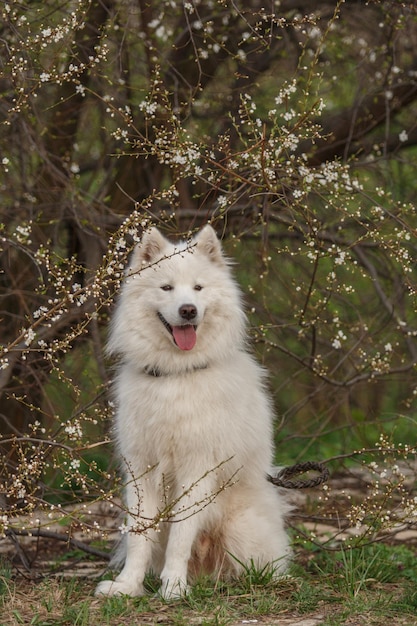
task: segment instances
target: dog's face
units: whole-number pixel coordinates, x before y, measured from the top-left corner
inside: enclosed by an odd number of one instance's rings
[[[206,299],[203,293],[204,287],[203,280],[188,280],[185,284],[173,278],[159,287],[160,290],[157,314],[165,329],[171,336],[176,346],[181,350],[190,350],[194,348],[197,340],[197,330],[204,318],[206,306]]]
[[[111,352],[131,352],[136,344],[138,354],[149,354],[145,358],[149,362],[151,358],[167,360],[181,354],[190,354],[189,359],[207,360],[209,355],[215,348],[216,340],[222,337],[222,351],[235,334],[235,342],[240,341],[244,323],[239,292],[231,276],[218,239],[211,226],[207,226],[188,244],[173,245],[155,228],[146,233],[133,255],[115,318],[109,347]],[[120,345],[121,339],[126,347]]]
[[[151,308],[161,324],[160,328],[179,350],[188,351],[195,347],[200,325],[204,322],[207,305],[213,304],[217,296],[214,290],[221,288],[225,266],[225,262],[218,239],[211,227],[206,227],[197,237],[188,244],[175,246],[166,240],[157,230],[153,229],[145,235],[132,260],[131,270],[142,273],[142,287],[146,292],[146,305]]]

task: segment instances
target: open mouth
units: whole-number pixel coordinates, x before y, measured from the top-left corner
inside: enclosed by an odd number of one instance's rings
[[[196,332],[197,326],[191,324],[187,324],[176,326],[171,326],[168,322],[160,312],[158,312],[158,316],[161,321],[165,327],[170,333],[173,338],[174,342],[179,349],[186,351],[191,350],[195,345],[197,337]]]

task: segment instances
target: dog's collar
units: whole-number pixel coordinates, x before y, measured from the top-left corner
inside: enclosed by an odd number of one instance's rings
[[[174,376],[182,375],[194,372],[196,371],[203,370],[208,368],[208,364],[204,364],[200,366],[195,366],[189,369],[184,370],[184,371],[179,373],[171,372],[164,372],[156,366],[145,366],[143,371],[146,374],[153,377]]]

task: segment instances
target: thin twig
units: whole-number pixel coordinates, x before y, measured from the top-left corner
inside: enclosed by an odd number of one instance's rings
[[[8,528],[5,533],[7,537],[10,537],[16,544],[16,536],[38,537],[51,539],[64,542],[73,547],[81,550],[87,553],[98,557],[105,560],[110,560],[110,554],[72,537],[66,534],[60,533],[39,528],[28,530],[24,529]],[[25,562],[22,560],[23,565],[27,568]],[[21,557],[20,551],[19,556]]]

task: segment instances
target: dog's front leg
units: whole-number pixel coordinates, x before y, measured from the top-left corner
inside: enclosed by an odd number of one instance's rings
[[[175,599],[187,594],[188,590],[187,576],[188,564],[191,554],[193,545],[199,533],[203,530],[205,521],[207,517],[207,502],[214,497],[214,481],[205,479],[198,481],[189,488],[183,487],[183,493],[179,498],[179,507],[173,518],[167,522],[170,526],[168,540],[165,555],[165,561],[161,576],[161,585],[159,593],[164,599]]]
[[[129,513],[127,522],[126,555],[124,567],[114,581],[101,581],[96,589],[95,595],[122,595],[137,596],[144,595],[143,581],[146,573],[150,566],[153,546],[158,539],[153,521],[157,514],[158,507],[157,496],[154,489],[151,488],[145,479],[140,486],[134,481],[129,484],[126,489],[126,502]]]

